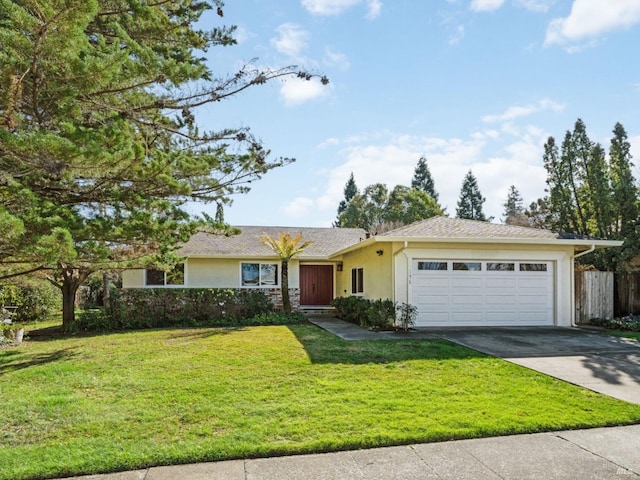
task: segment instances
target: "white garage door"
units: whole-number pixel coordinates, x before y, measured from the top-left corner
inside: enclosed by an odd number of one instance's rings
[[[486,261],[430,260],[413,260],[411,283],[412,295],[411,303],[418,307],[418,317],[415,326],[533,326],[554,324],[554,282],[553,261]]]

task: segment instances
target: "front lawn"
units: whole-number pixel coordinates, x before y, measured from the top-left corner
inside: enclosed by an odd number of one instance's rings
[[[0,479],[40,478],[133,469],[156,465],[346,449],[640,422],[640,407],[594,393],[508,363],[441,341],[387,341],[345,342],[309,324],[286,327],[163,330],[27,341],[21,348],[0,349]]]

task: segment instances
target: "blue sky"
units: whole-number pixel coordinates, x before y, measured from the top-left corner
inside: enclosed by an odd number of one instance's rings
[[[207,54],[214,73],[224,75],[257,57],[256,64],[273,68],[296,64],[331,78],[328,86],[293,79],[261,86],[200,111],[202,125],[214,128],[248,126],[276,156],[295,157],[297,162],[271,172],[253,185],[250,193],[234,197],[233,204],[225,209],[225,220],[233,225],[330,226],[351,171],[359,188],[381,181],[391,189],[397,184],[409,185],[419,157],[426,156],[442,204],[453,217],[464,175],[471,168],[486,199],[484,212],[500,221],[508,189],[513,183],[520,191],[527,205],[544,194],[546,174],[542,162],[542,147],[550,134],[560,141],[579,117],[585,121],[590,137],[608,147],[611,131],[618,120],[624,125],[631,140],[635,161],[640,163],[640,0],[298,0],[227,0],[223,22],[238,25],[238,46],[213,49]],[[219,22],[211,16],[211,27]]]

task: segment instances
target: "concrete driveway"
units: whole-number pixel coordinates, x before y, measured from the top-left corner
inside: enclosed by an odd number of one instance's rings
[[[604,333],[576,328],[510,328],[472,329],[467,328],[446,330],[430,331],[436,336],[493,356],[499,357],[511,362],[619,399],[634,403],[640,404],[640,343],[633,340],[609,336]]]

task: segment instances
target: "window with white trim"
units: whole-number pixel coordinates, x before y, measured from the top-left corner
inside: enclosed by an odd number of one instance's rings
[[[362,266],[358,268],[352,268],[351,273],[351,285],[352,283],[351,290],[352,294],[358,294],[364,292],[363,283],[363,276],[364,278],[363,272],[364,270]]]
[[[172,270],[166,271],[155,269],[147,269],[145,276],[145,285],[150,287],[171,286],[184,286],[185,280],[185,274],[184,263],[176,264]]]
[[[248,287],[254,286],[258,287],[265,286],[278,286],[278,265],[273,263],[243,262],[241,265],[241,285]]]

